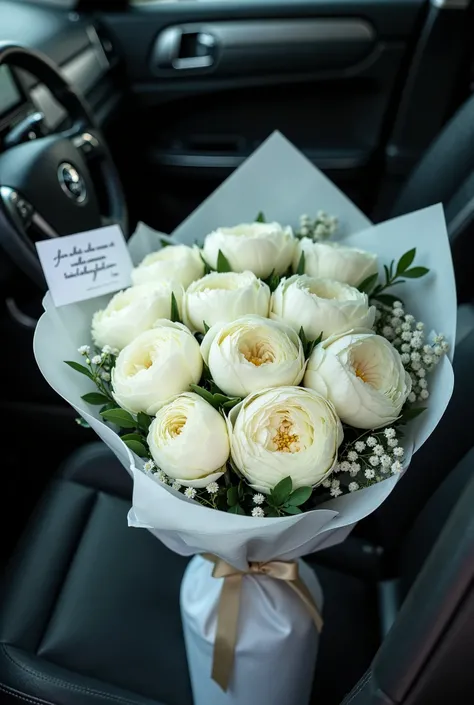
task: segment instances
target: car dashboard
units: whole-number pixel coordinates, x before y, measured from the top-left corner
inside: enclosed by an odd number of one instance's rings
[[[99,125],[103,126],[120,102],[119,78],[116,69],[119,62],[111,42],[94,23],[91,19],[72,12],[66,13],[40,7],[26,6],[10,1],[0,1],[0,42],[19,44],[42,52],[59,67],[66,78],[87,100]],[[11,145],[53,132],[64,124],[65,112],[47,88],[23,71],[3,66],[0,70],[0,152]]]

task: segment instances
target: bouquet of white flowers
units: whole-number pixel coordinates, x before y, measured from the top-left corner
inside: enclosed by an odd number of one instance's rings
[[[453,378],[450,360],[456,321],[455,285],[442,208],[437,206],[373,227],[334,186],[277,133],[169,238],[141,226],[129,244],[135,264],[131,287],[108,299],[88,301],[56,309],[47,295],[35,338],[35,356],[46,379],[104,439],[135,478],[129,525],[147,528],[172,549],[184,555],[202,554],[191,561],[183,582],[181,602],[195,703],[303,703],[308,699],[321,621],[322,597],[316,577],[297,558],[342,541],[358,521],[379,507],[406,469],[412,456],[436,427],[452,394]],[[313,218],[301,214],[315,203],[327,209]],[[284,652],[285,678],[273,674]]]

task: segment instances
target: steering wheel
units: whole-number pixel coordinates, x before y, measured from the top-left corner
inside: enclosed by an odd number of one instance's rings
[[[44,289],[45,283],[34,242],[38,240],[91,230],[112,223],[118,223],[126,236],[128,223],[126,204],[119,177],[106,144],[84,100],[47,57],[30,49],[7,43],[0,43],[0,66],[7,65],[27,71],[48,89],[66,111],[69,127],[63,131],[8,146],[0,155],[0,242],[16,264]],[[104,194],[101,201],[98,194]]]

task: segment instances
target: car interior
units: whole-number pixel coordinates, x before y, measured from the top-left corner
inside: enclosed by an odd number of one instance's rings
[[[344,543],[306,557],[324,587],[324,626],[316,666],[311,703],[366,705],[468,704],[474,698],[474,412],[474,281],[474,2],[470,0],[0,0],[0,275],[3,372],[0,406],[3,432],[0,496],[3,501],[0,550],[0,703],[178,705],[193,703],[179,612],[179,585],[188,560],[169,551],[149,533],[126,527],[133,486],[127,473],[92,431],[75,422],[76,413],[50,389],[36,366],[31,343],[46,287],[34,242],[117,223],[128,239],[139,221],[168,234],[275,130],[280,130],[376,223],[441,201],[445,210],[457,285],[458,307],[454,394],[443,419],[386,502],[356,527]],[[315,213],[325,207],[314,194]],[[83,182],[89,197],[81,203]]]

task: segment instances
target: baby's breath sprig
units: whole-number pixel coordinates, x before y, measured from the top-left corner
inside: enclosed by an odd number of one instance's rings
[[[311,239],[315,242],[319,242],[327,240],[337,231],[339,225],[337,217],[330,215],[324,211],[320,210],[317,214],[316,218],[313,219],[309,216],[305,214],[300,217],[300,229],[296,233],[296,237],[301,238],[306,237]]]
[[[83,345],[79,347],[78,351],[84,358],[85,366],[73,361],[65,361],[67,365],[76,371],[88,377],[95,385],[98,391],[85,394],[80,398],[92,405],[98,405],[107,407],[110,405],[117,406],[112,396],[110,383],[111,379],[111,371],[115,364],[115,359],[119,352],[109,346],[105,346],[102,350],[96,348],[91,350],[91,346],[87,345]]]
[[[209,482],[204,488],[196,488],[183,486],[178,481],[174,480],[168,476],[160,469],[156,465],[153,460],[148,460],[144,465],[144,472],[152,477],[156,481],[168,486],[181,493],[186,497],[212,509],[218,509],[224,511],[229,511],[228,496],[229,489],[236,493],[236,504],[238,503],[239,493],[239,487],[234,485],[228,488],[223,480]],[[248,512],[240,512],[235,512],[244,514]]]
[[[391,306],[377,305],[375,328],[376,332],[386,338],[400,353],[402,363],[410,375],[412,382],[412,390],[408,398],[409,404],[426,401],[429,396],[429,387],[427,377],[437,365],[442,357],[449,349],[449,345],[443,335],[436,335],[431,342],[427,342],[425,335],[425,326],[423,322],[417,321],[413,315],[406,313],[400,301],[395,301]]]
[[[322,487],[328,490],[331,497],[335,498],[346,492],[353,492],[380,482],[392,474],[398,474],[402,469],[402,460],[404,456],[404,449],[399,444],[396,428],[389,427],[382,430],[373,431],[369,430],[345,444],[332,475],[322,483]]]

